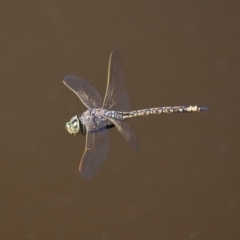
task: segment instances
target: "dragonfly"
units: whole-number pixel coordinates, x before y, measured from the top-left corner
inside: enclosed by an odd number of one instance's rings
[[[137,150],[138,148],[138,143],[134,133],[125,120],[131,118],[156,114],[171,113],[187,113],[205,111],[209,108],[197,105],[179,106],[160,107],[131,111],[129,109],[129,100],[126,88],[120,56],[118,50],[113,50],[110,55],[108,66],[107,86],[103,102],[99,93],[96,89],[83,79],[73,75],[64,76],[63,83],[80,98],[81,102],[87,107],[87,110],[81,114],[75,115],[65,125],[66,130],[73,135],[77,135],[80,133],[86,137],[85,147],[84,152],[79,165],[79,170],[83,178],[88,179],[97,173],[107,156],[109,149],[109,140],[108,129],[115,127],[130,144]]]

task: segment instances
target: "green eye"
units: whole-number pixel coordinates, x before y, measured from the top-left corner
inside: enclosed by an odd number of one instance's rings
[[[72,124],[75,129],[77,126],[77,121],[74,121]]]

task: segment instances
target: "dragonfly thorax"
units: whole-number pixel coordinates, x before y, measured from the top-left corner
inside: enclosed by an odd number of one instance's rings
[[[84,112],[79,119],[81,124],[86,128],[88,132],[96,132],[103,129],[103,128],[108,127],[109,124],[111,124],[104,116],[106,112],[106,110],[99,108],[92,108],[94,109],[89,109]]]

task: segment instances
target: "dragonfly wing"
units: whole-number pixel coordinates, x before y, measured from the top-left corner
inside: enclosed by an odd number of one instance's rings
[[[109,109],[119,111],[129,111],[130,106],[129,104],[129,100],[125,84],[122,66],[119,54],[117,50],[113,50],[111,54],[109,59],[108,72],[107,86],[105,95],[102,108],[105,109]],[[135,135],[129,125],[125,122],[116,120],[117,119],[108,118],[115,126],[128,142],[130,142],[133,147],[138,151],[138,144]]]
[[[126,122],[117,120],[113,118],[107,118],[108,120],[112,122],[117,129],[123,136],[133,147],[137,152],[139,149],[138,141],[137,140],[134,133],[130,127]]]
[[[108,153],[109,147],[109,139],[107,129],[106,127],[98,131],[93,131],[87,132],[86,137],[86,141],[85,150],[83,155],[79,166],[79,170],[83,178],[88,179],[92,177],[99,169],[102,164],[106,158]]]
[[[129,100],[124,81],[124,77],[121,63],[119,54],[117,50],[113,50],[111,54],[109,59],[108,72],[107,86],[105,95],[102,108],[104,109],[108,109],[124,111],[128,111],[129,109]]]
[[[84,105],[88,108],[100,108],[102,103],[102,100],[100,95],[97,90],[84,80],[78,77],[72,75],[68,75],[63,79],[63,83],[78,96]]]

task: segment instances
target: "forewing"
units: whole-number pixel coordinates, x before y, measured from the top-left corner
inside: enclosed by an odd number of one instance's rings
[[[128,111],[129,109],[129,100],[124,81],[124,77],[121,63],[119,54],[117,50],[114,50],[111,54],[109,59],[108,72],[107,86],[105,95],[102,108],[123,111]]]
[[[84,80],[78,77],[71,75],[66,75],[68,76],[64,77],[63,82],[65,85],[77,95],[85,106],[90,109],[93,108],[100,108],[102,103],[102,100],[100,95],[97,90]]]
[[[113,118],[106,118],[109,120],[114,124],[117,129],[122,135],[133,147],[137,152],[139,151],[139,147],[138,142],[136,138],[134,133],[130,127],[127,123],[123,121],[119,121]]]
[[[83,178],[88,179],[92,177],[99,169],[102,164],[106,158],[108,153],[109,147],[109,140],[108,133],[106,128],[104,128],[96,132],[94,131],[87,132],[86,137],[86,141],[85,150],[83,155],[79,166],[79,170]]]

